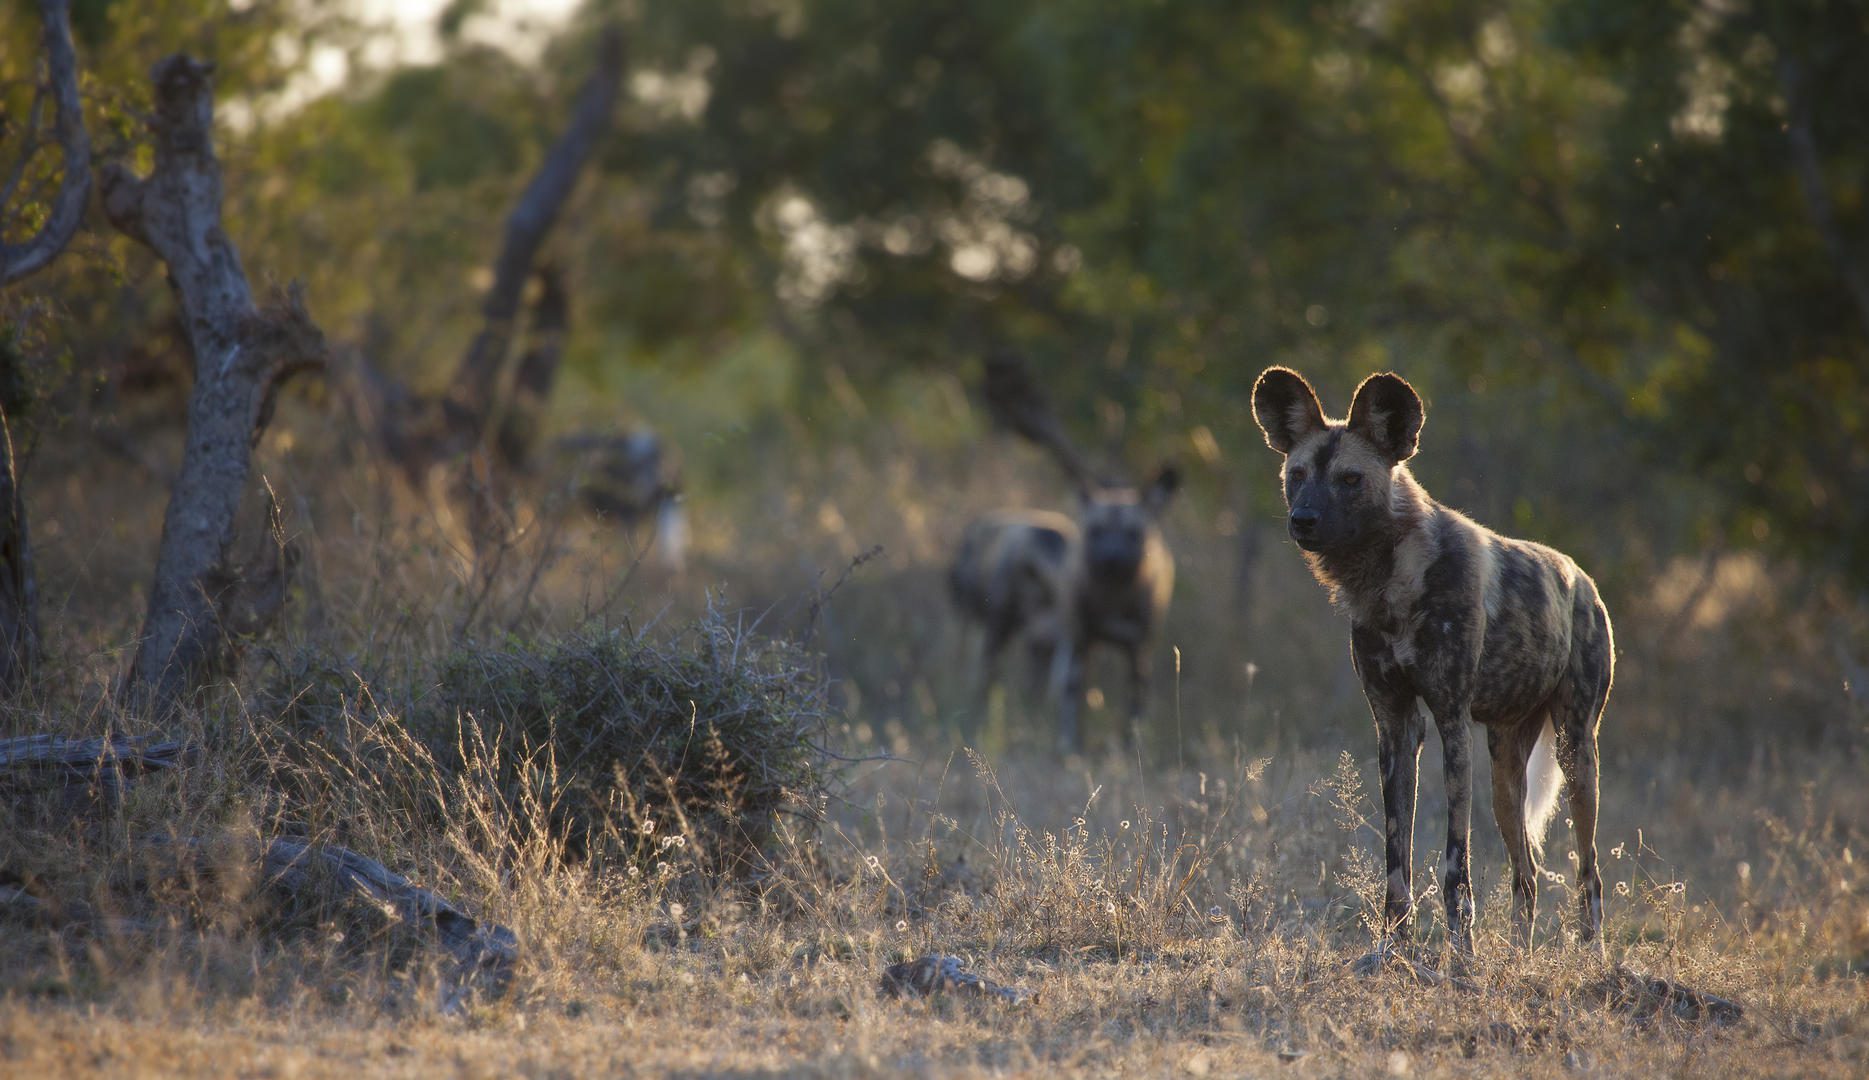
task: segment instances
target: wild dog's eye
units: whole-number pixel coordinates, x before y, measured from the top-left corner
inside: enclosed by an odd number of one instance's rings
[[[1353,472],[1346,472],[1337,477],[1338,482],[1347,488],[1355,488],[1361,485],[1362,479],[1362,474]]]
[[[1301,483],[1305,480],[1307,473],[1303,467],[1293,467],[1289,472],[1289,478],[1292,483]]]

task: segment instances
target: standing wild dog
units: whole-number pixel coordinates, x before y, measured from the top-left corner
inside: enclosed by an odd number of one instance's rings
[[[1175,563],[1160,531],[1159,518],[1178,487],[1179,475],[1173,466],[1164,464],[1145,488],[1106,486],[1080,492],[1079,523],[1082,539],[1071,551],[1069,580],[1073,588],[1070,635],[1057,659],[1054,680],[1060,687],[1060,735],[1067,747],[1082,749],[1079,716],[1084,697],[1085,664],[1089,648],[1103,642],[1124,651],[1131,690],[1124,737],[1136,739],[1147,702],[1155,632],[1164,622],[1173,592]]]
[[[1065,515],[1049,511],[1003,510],[986,514],[972,522],[964,532],[948,577],[950,593],[962,615],[982,626],[983,634],[975,673],[977,697],[983,702],[998,677],[1000,657],[1007,645],[1020,639],[1028,650],[1032,666],[1040,679],[1051,670],[1056,652],[1067,636],[1072,589],[1069,579],[1070,552],[1080,542],[1077,524]]]
[[[1455,949],[1472,952],[1469,720],[1485,727],[1492,764],[1494,814],[1512,861],[1515,940],[1529,946],[1543,836],[1555,808],[1560,766],[1576,833],[1580,927],[1584,942],[1600,939],[1602,904],[1595,837],[1598,802],[1598,729],[1612,679],[1613,653],[1610,620],[1592,580],[1568,557],[1548,547],[1500,536],[1430,498],[1403,463],[1415,454],[1425,408],[1412,386],[1395,374],[1373,374],[1358,387],[1346,422],[1326,418],[1310,385],[1295,372],[1274,366],[1260,375],[1253,392],[1253,411],[1270,447],[1284,456],[1283,490],[1289,509],[1289,531],[1316,576],[1352,621],[1352,656],[1376,722],[1386,827],[1386,922],[1396,937],[1406,939],[1412,914],[1412,838],[1425,704],[1442,738],[1449,819],[1442,892]]]
[[[1165,617],[1173,587],[1174,563],[1159,529],[1159,517],[1179,482],[1175,469],[1166,465],[1146,489],[1101,485],[1080,490],[1078,519],[1050,512],[1007,510],[987,514],[967,527],[948,579],[958,609],[985,628],[978,677],[982,697],[996,679],[999,654],[1015,638],[1025,641],[1036,669],[1051,668],[1053,686],[1060,695],[1060,737],[1067,749],[1082,748],[1078,719],[1084,691],[1084,657],[1092,645],[1107,642],[1125,651],[1132,685],[1128,722],[1133,733],[1146,703],[1154,632]]]

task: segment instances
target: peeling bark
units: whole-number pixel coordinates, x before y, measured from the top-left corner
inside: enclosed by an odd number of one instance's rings
[[[40,6],[44,25],[44,46],[53,99],[55,140],[63,155],[63,173],[48,216],[39,231],[19,244],[0,244],[0,286],[15,282],[48,266],[69,243],[81,221],[91,185],[89,139],[83,121],[75,53],[72,42],[67,0],[41,0]],[[33,149],[29,145],[24,154],[30,156]]]
[[[155,168],[140,180],[122,163],[106,169],[102,184],[105,209],[118,229],[147,246],[165,263],[196,364],[184,454],[165,516],[145,627],[124,688],[131,703],[163,710],[192,694],[227,667],[235,634],[256,632],[270,618],[228,617],[227,603],[249,571],[234,555],[239,514],[250,481],[252,449],[270,416],[275,388],[293,373],[322,366],[325,344],[296,287],[264,306],[256,305],[240,259],[221,222],[222,177],[212,144],[212,67],[180,54],[155,65]],[[284,571],[291,561],[282,555],[277,565]],[[267,584],[257,591],[284,592]]]

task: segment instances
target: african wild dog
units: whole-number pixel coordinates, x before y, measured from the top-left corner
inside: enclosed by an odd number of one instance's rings
[[[948,580],[959,608],[987,628],[980,675],[982,692],[992,683],[999,652],[1014,638],[1024,638],[1037,665],[1051,665],[1053,689],[1060,694],[1060,738],[1067,749],[1081,749],[1079,714],[1084,693],[1084,664],[1087,651],[1100,642],[1123,649],[1128,662],[1131,696],[1127,722],[1132,736],[1146,706],[1154,632],[1164,620],[1173,588],[1174,562],[1159,528],[1159,517],[1178,485],[1178,473],[1166,464],[1145,489],[1108,485],[1081,488],[1077,520],[1048,512],[1000,511],[977,520],[967,529]]]
[[[1270,447],[1284,455],[1283,482],[1290,532],[1316,576],[1352,621],[1352,657],[1376,722],[1386,825],[1386,921],[1397,938],[1407,939],[1412,911],[1412,842],[1424,705],[1442,737],[1449,820],[1442,892],[1455,949],[1471,953],[1469,720],[1484,725],[1492,763],[1494,813],[1512,862],[1515,940],[1529,946],[1543,836],[1556,805],[1560,763],[1576,834],[1580,928],[1583,941],[1600,940],[1602,904],[1595,838],[1598,803],[1598,730],[1613,676],[1611,623],[1593,581],[1568,557],[1548,547],[1499,535],[1431,499],[1402,464],[1415,454],[1425,408],[1412,386],[1395,374],[1374,374],[1358,386],[1347,421],[1327,420],[1311,387],[1295,372],[1274,366],[1260,375],[1253,392],[1253,411]]]
[[[564,461],[571,491],[588,510],[632,533],[651,513],[655,517],[649,552],[660,567],[679,574],[685,567],[689,535],[678,460],[672,449],[653,431],[639,430],[619,434],[585,433],[558,438],[552,446]]]
[[[1067,576],[1070,551],[1080,539],[1077,524],[1065,515],[1048,511],[1002,510],[986,514],[972,522],[964,532],[948,577],[950,593],[961,614],[980,624],[984,632],[975,673],[977,695],[982,702],[998,678],[999,658],[1008,644],[1018,639],[1027,646],[1034,671],[1042,678],[1051,669],[1056,650],[1066,637],[1071,589]]]
[[[1175,565],[1159,526],[1161,514],[1179,486],[1179,474],[1172,465],[1164,464],[1145,488],[1106,486],[1080,491],[1078,518],[1083,540],[1072,549],[1069,578],[1075,590],[1066,648],[1058,655],[1054,680],[1060,689],[1060,735],[1067,747],[1082,749],[1078,715],[1084,700],[1085,664],[1090,647],[1103,642],[1123,650],[1129,671],[1130,695],[1124,737],[1137,738],[1148,695],[1155,632],[1165,619],[1173,591]]]

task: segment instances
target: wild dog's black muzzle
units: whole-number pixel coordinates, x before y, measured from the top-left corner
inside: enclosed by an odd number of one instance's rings
[[[1123,583],[1133,580],[1139,571],[1141,560],[1139,555],[1130,553],[1115,553],[1101,556],[1093,554],[1089,561],[1090,575],[1097,580],[1112,583]]]
[[[1318,527],[1321,519],[1320,513],[1313,509],[1301,507],[1292,509],[1289,517],[1288,528],[1290,534],[1301,546],[1316,539]]]

